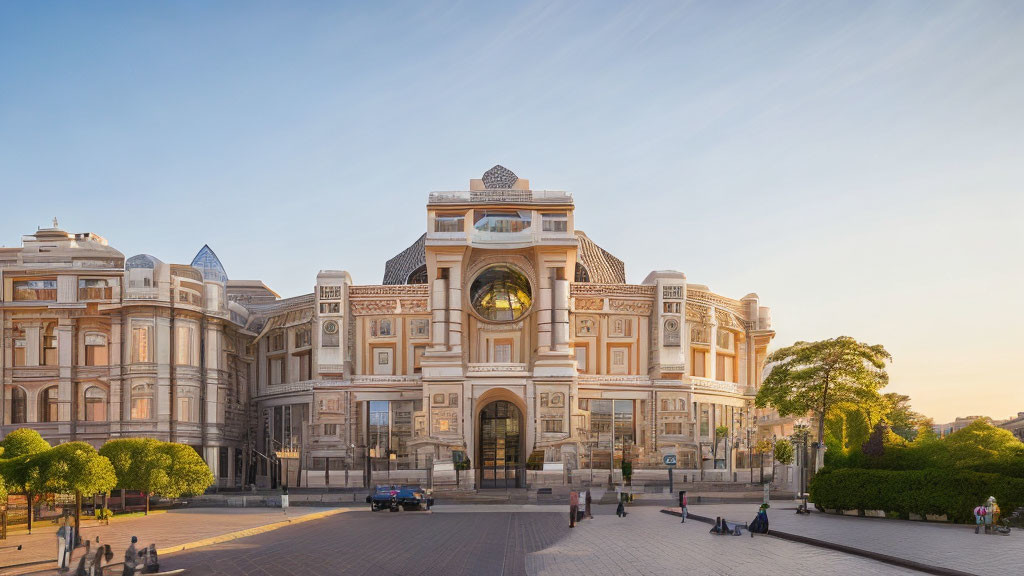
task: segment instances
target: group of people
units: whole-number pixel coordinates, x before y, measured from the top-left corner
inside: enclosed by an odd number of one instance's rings
[[[998,529],[998,522],[1000,513],[1000,509],[994,496],[990,496],[985,504],[980,505],[973,510],[976,521],[975,533],[978,534],[983,525],[985,534],[996,533],[994,529]]]
[[[137,536],[132,536],[130,545],[125,552],[123,565],[122,576],[134,575],[141,566],[143,573],[155,573],[159,571],[159,561],[154,543],[139,550],[135,547],[138,542]],[[104,576],[104,561],[108,563],[113,559],[114,555],[110,545],[98,545],[93,549],[91,540],[84,540],[84,550],[73,572],[74,576]],[[57,532],[58,540],[58,572],[63,574],[72,570],[72,556],[75,549],[81,545],[83,541],[67,515]]]
[[[576,523],[586,518],[592,518],[591,510],[592,500],[590,490],[588,489],[582,493],[574,490],[570,492],[570,528],[575,527]],[[584,511],[579,509],[581,494],[584,500]]]

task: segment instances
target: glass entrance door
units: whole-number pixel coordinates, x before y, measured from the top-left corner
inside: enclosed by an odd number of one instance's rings
[[[486,405],[481,414],[480,446],[481,488],[513,488],[519,486],[520,438],[521,414],[514,404],[506,401],[496,401]]]

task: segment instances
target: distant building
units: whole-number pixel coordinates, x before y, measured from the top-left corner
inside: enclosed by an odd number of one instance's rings
[[[996,426],[999,426],[1007,421],[999,420],[994,420],[992,417],[977,415],[962,417],[957,417],[953,422],[941,424],[932,424],[933,431],[940,437],[945,437],[966,427],[976,421],[983,419]]]
[[[1013,433],[1016,437],[1022,441],[1024,441],[1024,412],[1018,412],[1017,417],[1005,421],[999,424],[999,427],[1006,429]]]

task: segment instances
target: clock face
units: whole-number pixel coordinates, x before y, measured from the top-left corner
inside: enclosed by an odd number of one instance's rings
[[[323,329],[326,334],[336,334],[338,330],[338,326],[336,322],[332,321],[324,322]]]
[[[668,319],[665,323],[665,327],[667,331],[672,332],[677,332],[679,329],[679,324],[678,320],[674,319]]]

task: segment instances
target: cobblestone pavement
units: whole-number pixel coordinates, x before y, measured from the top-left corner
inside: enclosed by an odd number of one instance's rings
[[[660,513],[660,507],[636,506],[629,508],[626,518],[615,517],[613,508],[601,506],[593,520],[585,521],[570,531],[571,535],[546,549],[527,556],[527,572],[532,576],[553,576],[589,574],[604,574],[650,576],[670,574],[685,574],[689,576],[733,576],[758,575],[815,576],[825,574],[855,574],[859,576],[921,574],[917,572],[846,554],[763,536],[753,537],[710,536],[707,524],[692,521],[681,524],[679,518]]]
[[[132,517],[113,521],[108,525],[95,526],[83,525],[82,538],[94,540],[98,535],[101,544],[110,544],[118,562],[123,558],[123,552],[129,544],[132,535],[138,536],[141,545],[155,543],[158,548],[199,540],[231,532],[253,528],[312,513],[321,512],[330,508],[294,507],[289,509],[287,516],[279,509],[257,508],[202,508],[173,510],[145,516]],[[56,556],[56,525],[47,523],[37,523],[32,535],[25,533],[12,535],[0,545],[4,547],[22,545],[24,550],[18,551],[13,548],[0,549],[0,575],[10,575],[30,573],[42,569],[46,564],[14,568],[5,568],[10,566],[42,561],[53,562]],[[80,548],[73,558],[77,562]]]
[[[526,574],[525,559],[528,553],[549,546],[567,535],[567,514],[537,513],[454,512],[450,513],[398,512],[371,512],[366,508],[251,537],[162,557],[161,569],[187,568],[190,575],[215,576],[268,575],[382,575],[426,576],[430,575],[517,576]]]
[[[1010,535],[976,535],[972,526],[833,515],[814,512],[805,516],[795,514],[795,502],[775,502],[769,512],[769,521],[772,528],[804,536],[870,550],[879,553],[908,559],[928,565],[950,568],[982,576],[999,576],[1024,573],[1021,563],[1024,558],[1024,532],[1014,529]],[[691,512],[708,517],[724,516],[731,521],[747,522],[756,515],[757,504],[714,504],[691,506]]]

